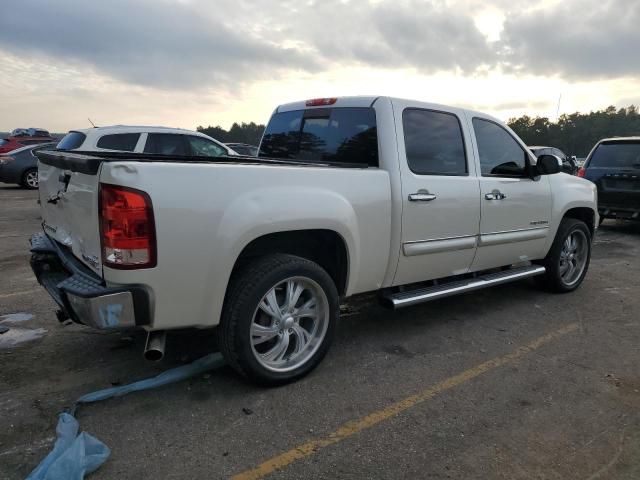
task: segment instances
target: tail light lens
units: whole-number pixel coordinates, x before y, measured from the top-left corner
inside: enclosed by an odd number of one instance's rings
[[[8,155],[0,155],[0,165],[2,165],[10,163],[14,161],[15,160],[14,157],[12,157]]]
[[[586,171],[584,167],[580,167],[577,172],[577,176],[580,177],[584,178],[586,173]]]
[[[100,198],[99,202],[101,239],[103,264],[112,268],[121,269],[150,268],[156,266],[156,247],[155,226],[151,201],[150,197],[143,191],[115,185],[105,184],[100,184]]]

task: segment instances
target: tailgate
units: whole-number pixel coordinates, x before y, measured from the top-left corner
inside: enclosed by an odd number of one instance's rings
[[[608,173],[602,176],[599,181],[599,204],[602,206],[615,206],[630,209],[640,209],[640,170],[633,172],[624,172]]]
[[[40,157],[39,168],[39,192],[43,225],[45,231],[49,236],[70,249],[74,256],[96,273],[101,276],[102,274],[98,203],[99,189],[99,168],[92,170],[86,168],[84,172],[70,166],[60,165],[46,161],[46,154]]]

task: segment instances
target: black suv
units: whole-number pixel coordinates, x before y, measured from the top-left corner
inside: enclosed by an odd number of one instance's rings
[[[587,158],[583,167],[578,171],[578,175],[592,181],[596,184],[598,192],[598,208],[601,221],[607,218],[617,218],[633,220],[640,220],[640,137],[622,137],[601,140],[597,143]]]

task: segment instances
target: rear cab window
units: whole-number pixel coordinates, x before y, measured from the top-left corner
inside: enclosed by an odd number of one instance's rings
[[[588,168],[610,168],[631,169],[640,170],[640,141],[636,140],[630,141],[621,141],[610,141],[602,142],[594,151],[587,165]]]
[[[337,108],[318,108],[275,113],[272,117],[265,131],[259,150],[259,156],[264,157],[302,160],[313,163],[357,164],[366,167],[378,167],[378,142],[375,112],[373,108],[335,107]]]
[[[72,150],[77,149],[85,142],[86,136],[84,133],[72,131],[63,137],[63,138],[57,145],[56,149],[67,150]]]
[[[134,151],[137,143],[140,137],[140,133],[122,133],[120,134],[110,134],[102,136],[98,141],[96,145],[98,148],[123,151]]]

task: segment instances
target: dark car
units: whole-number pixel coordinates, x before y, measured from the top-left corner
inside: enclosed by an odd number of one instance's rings
[[[20,140],[12,136],[12,138],[8,138],[0,139],[0,154],[2,154],[24,147],[24,145],[18,141]]]
[[[583,177],[595,183],[598,191],[598,208],[601,222],[606,218],[616,218],[634,220],[640,220],[640,137],[622,137],[600,140],[587,157],[584,165],[578,172],[578,176]]]
[[[0,182],[18,184],[25,188],[34,189],[38,189],[38,173],[37,164],[38,160],[34,152],[46,148],[55,148],[55,143],[47,143],[22,147],[7,154],[0,155]]]
[[[563,151],[559,149],[554,147],[542,146],[530,146],[529,148],[532,153],[537,157],[544,154],[554,155],[558,157],[562,160],[562,171],[569,174],[574,175],[576,174],[578,169],[575,157],[571,156],[567,156]]]
[[[249,144],[239,143],[226,143],[225,145],[241,155],[250,156],[258,156],[258,147]]]

